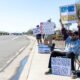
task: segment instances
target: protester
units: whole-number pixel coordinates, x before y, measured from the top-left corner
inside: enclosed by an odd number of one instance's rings
[[[53,34],[49,34],[45,35],[45,39],[47,39],[49,43],[48,44],[49,47],[51,48],[54,43],[53,42],[53,38],[54,32]],[[56,26],[55,23],[54,23],[53,27],[55,30]],[[51,19],[50,18],[47,22],[51,23]]]
[[[36,35],[36,37],[38,44],[41,43],[42,43],[42,37],[41,33],[40,33]],[[36,27],[39,28],[40,28],[38,24]]]
[[[54,57],[61,56],[61,57],[65,56],[71,59],[71,68],[73,76],[71,77],[75,76],[73,72],[75,71],[74,60],[75,60],[75,56],[79,54],[80,52],[80,48],[79,50],[80,46],[80,43],[79,36],[78,32],[72,32],[72,35],[69,36],[66,41],[66,45],[64,51],[55,51],[55,48],[54,50],[51,54],[50,57],[48,69],[49,67],[49,69],[48,73],[47,71],[46,74],[51,73],[51,58]]]
[[[45,38],[45,34],[42,34],[42,42],[44,43]]]
[[[64,23],[63,25],[61,20],[60,18],[60,23],[62,28],[61,29],[62,34],[63,36],[63,40],[66,40],[68,36],[68,34],[67,30],[64,26]]]

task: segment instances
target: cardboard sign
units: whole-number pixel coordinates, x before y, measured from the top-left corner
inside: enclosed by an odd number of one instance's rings
[[[60,16],[63,24],[65,24],[77,22],[77,16],[76,9],[76,5],[74,4],[72,5],[68,5],[60,7]]]
[[[40,28],[35,28],[34,27],[33,32],[34,35],[41,34],[41,32]]]
[[[55,24],[52,22],[44,22],[40,23],[40,28],[42,33],[45,34],[54,34]]]
[[[38,48],[38,52],[41,53],[50,53],[50,47],[49,49],[48,45],[43,44],[39,44]]]
[[[71,59],[67,58],[55,57],[54,56],[51,60],[52,73],[56,75],[69,76],[71,75]]]

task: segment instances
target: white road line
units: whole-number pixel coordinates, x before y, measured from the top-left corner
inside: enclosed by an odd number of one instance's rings
[[[16,53],[11,59],[7,61],[7,64],[11,62],[15,57],[19,55],[21,51],[23,51],[26,46],[22,47],[21,50],[20,48],[18,52],[16,52]]]
[[[26,47],[25,45],[23,48],[22,46],[21,50],[20,48],[18,52],[16,52],[16,54],[6,62],[6,63],[1,69],[0,67],[0,71],[1,71],[7,67],[10,63],[11,62],[23,51]]]
[[[18,52],[19,53],[27,46],[25,46],[21,48]]]
[[[14,38],[11,39],[13,40],[17,39],[19,36],[18,36]]]

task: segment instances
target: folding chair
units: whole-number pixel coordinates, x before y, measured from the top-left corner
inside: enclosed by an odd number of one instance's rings
[[[80,67],[80,55],[77,55],[76,60],[76,61],[78,64],[78,71]]]
[[[80,55],[78,55],[78,71],[80,67]]]

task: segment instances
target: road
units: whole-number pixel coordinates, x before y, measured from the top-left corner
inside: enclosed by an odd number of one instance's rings
[[[17,35],[11,35],[5,36],[7,35],[3,36],[0,36],[0,69],[6,65],[10,60],[13,56],[14,56],[22,49],[30,43],[29,38],[28,40],[27,36],[21,35],[15,36]]]

